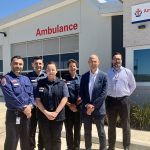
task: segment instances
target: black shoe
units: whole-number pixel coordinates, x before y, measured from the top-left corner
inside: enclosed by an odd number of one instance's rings
[[[44,150],[44,147],[38,147],[38,150]]]
[[[109,148],[106,150],[115,150],[115,148]]]
[[[125,148],[123,149],[125,150],[129,150],[129,147]]]
[[[74,148],[72,147],[68,147],[67,150],[74,150]]]

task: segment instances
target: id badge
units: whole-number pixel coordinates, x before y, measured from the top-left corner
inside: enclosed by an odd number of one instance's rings
[[[20,117],[16,117],[16,124],[20,124],[20,120],[21,118]]]

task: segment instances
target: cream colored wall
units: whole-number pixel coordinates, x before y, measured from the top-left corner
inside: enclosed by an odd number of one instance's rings
[[[79,19],[80,21],[80,3],[79,1],[55,10],[48,13],[44,15],[42,15],[38,17],[33,18],[29,20],[15,25],[5,29],[3,30],[7,32],[7,37],[3,37],[3,35],[0,35],[0,46],[2,46],[3,52],[3,73],[6,74],[9,70],[10,72],[10,68],[11,50],[11,44],[16,43],[35,40],[39,39],[48,38],[52,37],[65,35],[70,34],[78,33],[79,31],[79,26],[77,30],[59,33],[58,34],[48,35],[37,37],[36,36],[36,32],[37,28],[41,28],[41,29],[49,27],[47,26],[54,27],[58,24],[61,25],[73,24],[76,23],[79,25],[80,24]]]
[[[58,33],[54,34],[37,37],[36,36],[36,31],[38,28],[42,29],[46,29],[48,26],[53,27],[57,26],[58,25],[65,25],[77,23],[79,24],[80,12],[80,2],[78,1],[71,4],[60,8],[49,12],[43,15],[33,18],[29,20],[16,25],[11,27],[9,33],[10,39],[10,43],[15,43],[27,41],[35,40],[43,38],[48,38],[52,37],[61,36],[65,34],[71,34],[76,33],[79,31],[77,30],[71,31]]]
[[[131,6],[133,6],[137,4],[141,4],[146,2],[150,2],[149,0],[133,0],[135,1],[128,0],[124,0],[123,5],[123,34],[124,46],[126,49],[126,67],[134,71],[134,50],[143,49],[149,49],[150,47],[150,21],[138,23],[132,24],[131,21]],[[149,98],[150,96],[149,92],[150,88],[150,82],[137,82],[137,87],[133,94],[132,93],[131,99],[132,101],[136,101],[136,103],[142,104],[150,102]],[[143,24],[147,27],[144,29],[138,29],[138,26]]]
[[[79,54],[80,73],[81,74],[85,72],[89,69],[88,66],[88,59],[91,54],[96,54],[100,57],[101,61],[101,69],[105,71],[110,67],[111,63],[111,17],[105,17],[101,16],[101,15],[98,8],[90,1],[92,0],[81,0],[81,22],[80,27],[79,42],[80,56]]]
[[[94,53],[98,55],[100,57],[101,61],[101,69],[105,71],[110,67],[111,63],[111,17],[101,16],[101,15],[98,8],[93,4],[91,0],[80,0],[71,4],[55,10],[41,16],[33,18],[29,20],[10,27],[7,30],[6,28],[8,36],[5,38],[3,38],[3,50],[4,54],[3,58],[4,62],[4,74],[8,72],[10,69],[9,62],[10,64],[11,50],[11,44],[16,43],[27,41],[36,40],[39,38],[43,39],[57,36],[61,36],[65,34],[72,34],[80,32],[79,33],[79,62],[80,74],[81,74],[88,70],[88,66],[87,62],[90,55]],[[60,33],[52,35],[47,35],[39,37],[35,37],[36,29],[39,28],[45,28],[49,26],[53,27],[57,25],[57,24],[64,25],[69,24],[72,23],[78,23],[79,27],[78,30],[74,31],[69,31],[64,33]]]

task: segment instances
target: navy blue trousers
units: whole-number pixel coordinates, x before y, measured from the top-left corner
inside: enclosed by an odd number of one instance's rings
[[[99,150],[106,150],[106,137],[104,129],[104,119],[105,115],[103,115],[97,118],[95,118],[91,115],[92,116],[86,115],[83,116],[84,129],[85,145],[86,150],[93,150],[91,149],[92,145],[92,123],[94,122],[96,125],[98,134],[99,140],[100,145]]]
[[[80,138],[81,122],[81,118],[80,111],[74,112],[73,112],[68,108],[66,108],[66,117],[65,124],[66,134],[66,138],[67,146],[68,150],[79,150],[80,148]]]
[[[17,116],[20,117],[20,124],[16,124],[16,111],[13,111],[7,110],[6,115],[6,137],[4,146],[4,150],[16,150],[17,148],[18,141],[20,138],[20,144],[21,150],[29,150],[29,125],[30,121],[23,112],[17,112]]]
[[[32,115],[30,119],[30,150],[34,150],[35,146],[36,148],[36,143],[35,138],[38,121],[37,116],[37,111],[39,111],[35,106],[32,110]],[[43,140],[41,134],[40,128],[39,127],[38,142],[38,150],[43,150],[44,148],[43,144]]]
[[[49,119],[41,120],[39,118],[39,126],[41,130],[41,133],[42,137],[45,150],[61,150],[61,133],[62,129],[63,121],[54,121],[56,120],[52,121],[48,120]]]

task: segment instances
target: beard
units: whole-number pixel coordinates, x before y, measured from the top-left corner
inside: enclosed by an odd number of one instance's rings
[[[119,69],[121,67],[121,63],[116,63],[112,66],[116,69]]]
[[[13,72],[15,73],[19,73],[20,74],[22,70],[21,68],[13,68]]]

